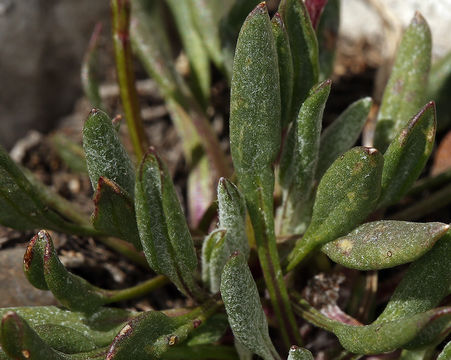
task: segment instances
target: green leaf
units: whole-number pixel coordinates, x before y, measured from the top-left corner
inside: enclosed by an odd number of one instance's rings
[[[17,314],[27,322],[31,328],[35,329],[43,340],[48,343],[51,343],[57,329],[62,326],[69,329],[64,331],[70,331],[81,334],[88,337],[97,347],[102,347],[110,344],[113,339],[123,326],[126,321],[136,314],[121,309],[105,308],[98,309],[99,311],[89,315],[83,313],[66,310],[52,305],[47,307],[34,307],[8,308],[0,310],[0,317],[3,317],[7,312],[11,311]],[[68,337],[63,337],[57,346],[75,349],[78,345],[75,339]],[[0,330],[0,338],[2,338],[2,333]]]
[[[212,293],[219,291],[218,286],[220,282],[220,277],[222,273],[222,269],[230,254],[227,253],[229,249],[227,245],[225,245],[225,239],[226,231],[223,229],[217,229],[210,233],[204,240],[202,250],[202,281],[209,286]]]
[[[427,99],[431,99],[435,101],[437,106],[437,114],[438,130],[445,130],[451,122],[451,105],[448,100],[451,93],[451,52],[450,52],[432,66],[429,77],[427,92]]]
[[[48,288],[59,301],[66,307],[75,311],[82,311],[87,313],[91,313],[95,311],[102,305],[106,303],[107,299],[102,290],[92,285],[82,278],[67,271],[63,264],[60,261],[55,251],[50,235],[45,231],[39,231],[37,241],[41,243],[40,247],[44,246],[43,268],[44,278]]]
[[[204,100],[208,99],[210,95],[210,88],[211,76],[209,56],[203,43],[202,37],[196,28],[194,22],[190,9],[190,5],[189,1],[167,0],[167,3],[170,8],[175,20],[183,47],[189,60],[193,75],[194,80],[197,85]]]
[[[127,193],[111,180],[104,177],[100,176],[98,181],[97,188],[94,198],[95,209],[92,218],[92,222],[95,228],[103,233],[123,239],[132,243],[138,250],[142,249],[136,222],[134,203]]]
[[[292,269],[315,248],[346,234],[363,221],[374,210],[379,197],[383,163],[383,156],[375,148],[355,147],[347,152],[335,161],[323,177],[318,187],[311,222],[304,235],[296,244],[295,248],[289,256],[288,271]]]
[[[450,294],[451,288],[451,268],[448,261],[451,256],[451,235],[449,231],[445,236],[438,240],[434,247],[421,258],[411,264],[403,279],[396,289],[385,309],[375,322],[381,323],[386,321],[409,317],[429,310],[439,305],[443,298]]]
[[[260,4],[249,15],[242,27],[238,41],[235,55],[231,88],[230,121],[230,137],[232,157],[240,184],[247,189],[255,177],[268,178],[268,184],[274,183],[269,179],[273,177],[271,165],[275,160],[280,147],[281,130],[280,125],[281,112],[277,54],[270,20],[265,5]]]
[[[367,97],[356,101],[347,107],[347,108],[333,123],[325,129],[321,136],[318,164],[317,166],[316,179],[320,179],[335,160],[341,155],[352,147],[358,139],[368,116],[372,103],[372,99]]]
[[[185,295],[193,296],[197,288],[194,278],[194,273],[197,268],[197,259],[192,239],[179,201],[169,174],[166,167],[157,155],[154,149],[150,148],[141,162],[136,181],[136,188],[135,205],[138,228],[144,253],[149,264],[155,272],[166,275]]]
[[[338,338],[342,346],[348,351],[359,354],[377,354],[395,350],[405,345],[414,339],[427,327],[432,323],[445,320],[449,322],[451,318],[451,308],[438,308],[424,313],[420,313],[415,315],[394,320],[390,320],[365,326],[353,326],[337,322],[333,331]]]
[[[159,359],[164,353],[177,344],[184,342],[193,331],[203,322],[204,322],[218,309],[219,305],[213,301],[209,301],[185,315],[176,317],[169,317],[161,312],[153,311],[142,313],[128,322],[117,335],[109,349],[105,360],[125,360],[134,359],[138,360],[155,359]]]
[[[410,120],[406,127],[402,129],[390,145],[384,155],[384,167],[382,177],[382,188],[380,200],[380,206],[386,206],[397,202],[404,196],[418,177],[423,169],[432,151],[434,143],[436,127],[435,108],[435,104],[430,102],[414,117]]]
[[[56,151],[58,155],[69,168],[76,173],[85,174],[87,173],[87,168],[85,155],[82,146],[75,142],[71,140],[66,136],[60,133],[55,133],[50,139],[52,145]]]
[[[233,68],[233,76],[231,85],[230,126],[230,142],[232,157],[238,180],[245,198],[255,235],[258,255],[275,313],[278,319],[284,340],[287,345],[291,342],[289,333],[294,341],[298,342],[299,335],[286,288],[284,283],[277,251],[274,227],[273,204],[274,177],[273,166],[279,152],[281,140],[281,108],[277,53],[271,23],[265,3],[261,3],[250,13],[242,27],[237,44]],[[291,327],[288,332],[285,326]]]
[[[301,107],[296,121],[292,126],[286,138],[286,142],[282,154],[280,169],[280,182],[284,192],[284,204],[282,218],[283,226],[281,232],[283,234],[290,234],[296,232],[301,219],[302,211],[306,202],[310,195],[313,187],[320,145],[320,137],[324,108],[330,92],[332,82],[328,80],[319,84],[312,88],[309,95]]]
[[[313,360],[313,356],[311,352],[308,350],[294,345],[290,348],[289,353],[288,360]]]
[[[340,19],[340,0],[328,0],[321,16],[317,30],[317,34],[319,53],[319,65],[320,71],[319,80],[321,81],[329,78],[333,73],[338,35]]]
[[[447,360],[451,358],[451,342],[450,340],[439,355],[437,359],[438,360]]]
[[[419,12],[417,12],[403,35],[397,54],[395,62],[383,96],[377,122],[374,144],[381,152],[385,152],[390,143],[405,126],[408,120],[415,114],[425,101],[425,92],[427,88],[428,80],[428,76],[431,64],[431,34],[428,24]]]
[[[236,186],[230,181],[224,178],[220,178],[217,191],[218,195],[218,208],[219,226],[227,231],[226,236],[226,241],[231,251],[228,255],[229,257],[234,251],[238,251],[244,255],[246,259],[249,257],[250,250],[246,232],[246,206],[244,198]]]
[[[45,195],[41,193],[40,189],[29,181],[20,169],[9,156],[5,149],[0,146],[0,224],[20,230],[32,230],[43,227],[63,232],[72,233],[86,233],[89,229],[83,228],[66,220],[66,218],[59,214],[54,208],[46,199]]]
[[[1,328],[1,345],[6,354],[14,359],[19,359],[21,360],[34,359],[62,360],[66,358],[48,345],[34,332],[22,318],[13,311],[9,311],[2,317]]]
[[[214,343],[220,340],[224,334],[228,326],[228,320],[226,315],[222,313],[214,315],[203,324],[194,330],[189,336],[186,342],[187,346],[192,346],[205,345],[209,344]]]
[[[282,128],[285,128],[291,120],[291,107],[293,88],[293,66],[292,57],[288,35],[285,25],[279,13],[276,13],[271,20],[273,27],[274,38],[278,57],[278,62],[280,85]]]
[[[377,221],[364,224],[358,227],[349,234],[331,242],[322,247],[322,251],[326,253],[333,261],[349,268],[361,270],[377,270],[392,267],[413,261],[420,257],[430,250],[439,238],[443,236],[450,227],[442,223],[416,223],[397,221]]]
[[[291,111],[291,120],[297,116],[300,106],[307,96],[309,91],[318,81],[319,71],[318,48],[318,44],[315,32],[312,26],[308,12],[303,1],[295,0],[282,0],[279,6],[279,11],[284,21],[287,28],[292,56],[293,66],[293,93]]]
[[[225,266],[222,276],[220,290],[231,328],[235,338],[246,348],[266,360],[279,359],[279,358],[269,336],[266,316],[261,306],[260,299],[256,285],[243,255],[237,253],[232,256]]]
[[[96,189],[100,177],[102,176],[113,181],[123,189],[129,196],[133,198],[134,192],[134,167],[126,151],[120,141],[117,133],[110,119],[103,111],[93,109],[90,114],[84,125],[83,132],[83,147],[85,152],[89,176],[94,190]]]
[[[47,235],[46,233],[41,233],[41,236],[38,234],[33,237],[30,241],[27,247],[26,251],[24,255],[23,266],[24,273],[28,281],[35,287],[42,290],[49,290],[44,275],[44,256],[46,244],[45,239]]]

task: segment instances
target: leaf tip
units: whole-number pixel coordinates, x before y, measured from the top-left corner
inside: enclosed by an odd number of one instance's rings
[[[23,260],[24,267],[25,271],[28,271],[30,268],[34,253],[33,249],[37,239],[38,239],[38,235],[36,235],[32,237],[32,238],[29,242],[26,249]]]

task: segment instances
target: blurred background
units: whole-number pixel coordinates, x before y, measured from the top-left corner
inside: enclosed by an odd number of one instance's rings
[[[80,80],[80,66],[91,33],[96,23],[100,21],[105,25],[103,30],[104,44],[103,52],[106,59],[105,66],[112,66],[111,44],[109,42],[109,0],[0,0],[0,144],[9,148],[32,128],[45,133],[54,128],[61,118],[73,112],[75,104],[82,95]],[[374,67],[384,65],[388,68],[402,30],[411,19],[415,10],[421,11],[431,26],[434,42],[434,56],[439,57],[451,49],[449,38],[451,19],[451,0],[434,1],[404,0],[347,0],[342,2],[342,20],[340,30],[341,35],[346,41],[342,49],[349,59],[355,55],[361,56]],[[382,69],[379,73],[379,82],[383,84],[387,72]],[[103,76],[109,72],[114,74],[114,69],[102,69]],[[338,63],[336,72],[344,71]],[[373,95],[377,98],[380,85]],[[274,6],[277,0],[272,0],[270,5]],[[354,66],[361,66],[359,61]]]

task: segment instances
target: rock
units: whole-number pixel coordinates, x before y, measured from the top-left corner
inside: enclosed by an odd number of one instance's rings
[[[9,0],[0,0],[0,73],[0,143],[8,148],[31,128],[43,131],[49,130],[59,117],[70,112],[76,99],[82,92],[79,78],[80,66],[90,34],[96,22],[108,20],[109,14],[109,2],[105,0],[98,1],[86,0],[35,0],[31,1]],[[110,30],[105,29],[105,34]]]
[[[57,304],[57,302],[49,291],[44,291],[36,289],[29,283],[24,274],[22,269],[23,257],[25,251],[25,247],[17,247],[1,250],[0,251],[0,308],[4,307],[53,305]]]

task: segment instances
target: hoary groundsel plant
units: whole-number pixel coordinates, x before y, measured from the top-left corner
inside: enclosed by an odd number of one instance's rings
[[[374,147],[355,147],[373,103],[369,97],[354,102],[323,132],[322,121],[330,91],[339,8],[339,0],[282,0],[276,14],[269,14],[266,4],[250,0],[234,1],[208,0],[166,1],[167,9],[172,13],[191,71],[188,79],[179,74],[172,59],[160,1],[134,0],[112,0],[114,47],[122,102],[135,157],[130,156],[120,142],[118,118],[111,120],[103,110],[92,110],[83,126],[83,158],[76,145],[54,140],[67,164],[89,175],[93,187],[95,209],[91,218],[35,180],[31,174],[14,163],[3,148],[0,152],[0,224],[21,230],[40,229],[91,236],[158,275],[129,289],[105,290],[68,271],[59,260],[49,232],[41,230],[30,241],[24,257],[24,272],[32,286],[52,292],[62,307],[1,308],[0,359],[111,359],[251,359],[254,354],[264,359],[313,359],[313,354],[302,346],[322,350],[322,359],[353,359],[390,352],[390,359],[450,359],[451,307],[449,301],[451,286],[451,233],[448,225],[440,222],[418,223],[383,216],[414,187],[433,149],[437,123],[434,99],[442,103],[451,77],[451,57],[446,58],[432,69],[430,83],[431,41],[428,25],[418,12],[404,33],[381,104],[374,134]],[[155,148],[148,146],[139,112],[131,54],[135,54],[157,84],[182,141],[188,171],[186,216],[166,166]],[[210,100],[211,62],[230,84],[230,158],[222,149],[205,110]],[[157,311],[136,312],[117,308],[109,304],[152,294],[153,290],[170,282],[195,306]],[[380,302],[383,308],[374,310],[379,270],[411,263],[387,300]],[[94,75],[96,43],[94,35],[82,72],[87,95],[97,108],[104,108]],[[338,288],[329,282],[338,272],[354,275],[351,300],[337,306]],[[423,179],[422,189],[439,180]],[[192,239],[203,233],[202,247]],[[315,344],[316,337],[329,345]]]

